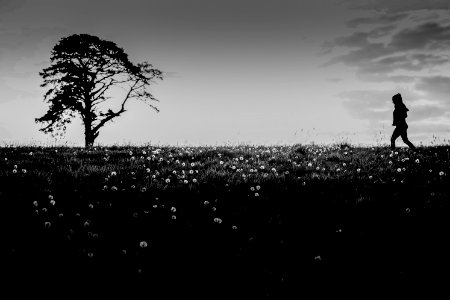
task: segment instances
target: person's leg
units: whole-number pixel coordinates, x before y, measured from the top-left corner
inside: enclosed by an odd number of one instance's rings
[[[394,150],[395,148],[395,141],[401,134],[401,133],[398,126],[394,129],[392,136],[391,137],[391,150]]]
[[[407,127],[405,127],[401,132],[401,137],[404,143],[409,146],[412,150],[416,151],[416,147],[410,142],[407,136]]]

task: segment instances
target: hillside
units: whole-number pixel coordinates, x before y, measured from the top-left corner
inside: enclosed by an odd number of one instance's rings
[[[299,294],[306,289],[321,289],[332,285],[350,289],[355,286],[404,287],[420,283],[440,284],[447,281],[450,249],[447,242],[449,234],[450,159],[449,146],[421,147],[417,154],[401,147],[394,153],[384,147],[363,148],[346,145],[296,145],[292,146],[180,147],[99,147],[89,150],[78,148],[0,147],[0,202],[2,206],[2,237],[6,267],[2,270],[12,282],[56,282],[60,285],[73,283],[81,288],[116,282],[167,294],[185,294],[272,296]]]

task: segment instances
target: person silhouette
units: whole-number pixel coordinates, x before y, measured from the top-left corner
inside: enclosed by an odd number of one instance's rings
[[[416,147],[410,142],[407,136],[407,130],[408,126],[406,122],[407,115],[408,109],[403,102],[400,92],[392,97],[392,102],[394,103],[393,122],[392,126],[396,126],[393,132],[391,139],[391,150],[395,150],[395,140],[400,136],[405,144],[409,146],[412,150],[417,151]]]

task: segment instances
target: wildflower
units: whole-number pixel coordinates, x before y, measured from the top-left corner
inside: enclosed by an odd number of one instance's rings
[[[256,186],[256,190],[260,190],[261,187],[258,185]]]
[[[14,174],[18,172],[17,171],[16,169],[12,169],[14,170],[12,171]]]
[[[237,226],[235,225],[233,225],[232,228],[233,230],[237,230]]]
[[[135,160],[135,157],[133,156],[132,155],[131,160]]]
[[[255,197],[259,197],[259,193],[255,193]]]
[[[131,185],[131,189],[135,189],[137,187],[135,185]]]
[[[312,163],[308,163],[307,167],[308,165],[308,167],[312,167]]]
[[[262,164],[260,167],[261,170],[264,170],[265,168],[264,164],[263,166]]]
[[[19,167],[16,165],[14,165],[14,169],[17,169]]]
[[[185,183],[183,184],[188,184],[188,180],[185,179],[183,182]]]
[[[432,171],[432,169],[429,169],[430,174]]]
[[[38,206],[38,202],[37,201],[33,201],[33,204],[36,208]]]
[[[336,170],[337,172],[341,172],[339,171],[342,169],[338,168]]]
[[[50,228],[51,226],[51,222],[46,221],[44,224],[45,229],[46,228]]]
[[[392,164],[392,161],[387,162],[390,164]]]
[[[165,181],[167,184],[170,183],[170,179],[168,177]]]
[[[384,155],[381,155],[381,158],[384,158]]]
[[[193,174],[194,172],[195,171],[191,170],[190,169],[189,174]]]
[[[4,160],[7,161],[8,159],[7,160],[6,156]]]
[[[205,200],[203,204],[206,205],[210,204],[209,203],[209,201]]]
[[[50,203],[53,207],[56,203],[55,200],[51,199],[53,200],[50,200]]]
[[[176,208],[175,207],[171,207],[171,212],[175,213],[176,212]]]
[[[446,174],[442,171],[440,171],[439,174],[440,176],[444,176]]]
[[[220,166],[221,165],[225,163],[222,161],[219,162]]]
[[[397,172],[401,172],[402,170],[403,169],[399,168],[398,167]]]
[[[371,175],[369,175],[369,179],[372,179],[374,177]]]
[[[214,217],[214,222],[220,224],[222,223],[222,219],[216,217],[215,219]]]
[[[346,165],[345,161],[343,164],[343,167],[347,166]]]
[[[114,171],[112,171],[111,174],[111,176],[116,176],[118,174]]]
[[[236,166],[234,166],[230,167],[234,170],[236,169]]]
[[[251,192],[252,191],[255,191],[255,188],[254,187],[250,187]]]
[[[146,190],[146,187],[142,187],[141,190],[141,192],[146,192],[147,188]]]
[[[104,185],[103,190],[107,190],[108,188],[108,186],[106,185]]]
[[[22,173],[26,174],[27,172],[27,170],[26,169],[22,169]]]
[[[415,163],[420,163],[419,159],[417,159],[416,158]]]
[[[195,165],[195,163],[193,161],[191,164],[191,167],[194,167]]]
[[[172,220],[176,220],[177,216],[176,218],[176,215],[173,215],[171,216]]]
[[[193,178],[195,179],[192,179],[193,184],[194,183],[197,183],[197,179]]]
[[[361,169],[359,167],[356,171],[359,173],[360,173]]]
[[[112,186],[111,189],[112,191],[116,191],[119,189],[115,186]]]
[[[91,203],[87,206],[91,209],[95,208],[94,207],[92,203]]]
[[[239,157],[239,160],[243,161],[245,159],[242,157],[243,156]]]
[[[271,171],[276,173],[277,172],[275,168],[272,168]]]
[[[140,247],[142,248],[146,248],[148,245],[149,244],[145,241],[141,241],[139,244]]]
[[[134,177],[135,173],[136,172],[131,172],[131,176],[132,174]]]
[[[89,227],[90,225],[90,221],[88,220],[84,222],[83,226],[85,227]]]
[[[129,151],[129,155],[132,156],[133,154],[133,152],[131,151]]]
[[[29,155],[32,156],[33,154],[33,152],[30,152]]]

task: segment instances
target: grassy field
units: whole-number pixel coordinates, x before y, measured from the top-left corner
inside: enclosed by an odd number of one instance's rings
[[[89,150],[65,147],[0,147],[0,194],[3,248],[6,252],[2,270],[11,281],[75,287],[79,289],[107,285],[110,291],[121,285],[145,290],[150,294],[157,292],[176,295],[278,296],[300,294],[306,290],[321,290],[333,288],[352,289],[356,286],[379,287],[413,287],[417,284],[443,284],[448,280],[449,252],[450,146],[421,147],[418,154],[401,147],[394,152],[385,147],[364,148],[343,144],[339,145],[247,146],[221,147],[99,147]]]

